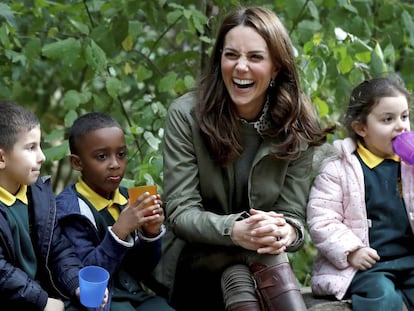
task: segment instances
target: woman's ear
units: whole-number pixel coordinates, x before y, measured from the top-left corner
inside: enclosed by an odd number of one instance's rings
[[[362,123],[359,121],[353,121],[351,124],[352,129],[360,136],[363,137],[367,136],[366,135],[366,125]]]
[[[280,68],[275,66],[274,68],[271,77],[272,75],[272,80],[274,80],[278,75],[280,71]]]
[[[78,155],[70,154],[69,157],[70,162],[73,169],[78,171],[82,171],[82,163],[80,157]]]
[[[4,169],[6,166],[6,155],[4,149],[0,149],[0,170]]]

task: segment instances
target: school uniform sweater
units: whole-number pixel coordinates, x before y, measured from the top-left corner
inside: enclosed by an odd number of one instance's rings
[[[380,163],[373,167],[369,167],[357,153],[357,157],[361,164],[365,180],[365,196],[368,222],[369,226],[369,238],[370,246],[377,251],[380,257],[380,261],[385,261],[405,256],[414,254],[413,236],[404,203],[400,190],[401,186],[400,177],[400,163],[390,159],[385,159]]]

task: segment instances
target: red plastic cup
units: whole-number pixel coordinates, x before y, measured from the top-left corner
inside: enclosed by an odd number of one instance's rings
[[[404,161],[412,165],[414,165],[414,132],[410,131],[407,131],[402,133],[396,137],[395,138],[392,143],[395,154],[397,154]]]

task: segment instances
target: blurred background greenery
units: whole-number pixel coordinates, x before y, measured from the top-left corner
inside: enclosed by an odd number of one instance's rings
[[[338,130],[329,140],[343,137],[342,116],[351,88],[365,79],[387,73],[399,73],[410,90],[414,90],[414,5],[409,1],[385,0],[277,0],[273,1],[193,0],[171,1],[161,0],[147,1],[125,0],[110,1],[94,0],[74,1],[23,0],[19,1],[1,1],[0,6],[0,99],[13,100],[34,111],[40,119],[43,133],[43,147],[48,161],[43,167],[43,174],[52,174],[55,192],[59,191],[76,177],[67,160],[68,148],[65,131],[77,116],[90,111],[108,112],[117,119],[125,129],[129,150],[129,163],[124,185],[157,183],[162,194],[162,152],[163,124],[167,109],[172,100],[192,87],[206,64],[218,23],[227,11],[237,5],[263,5],[275,11],[288,29],[295,47],[303,88],[311,98],[324,124],[338,124]],[[312,263],[316,252],[308,236],[307,243],[301,251],[290,255],[296,273],[303,285],[309,285]]]

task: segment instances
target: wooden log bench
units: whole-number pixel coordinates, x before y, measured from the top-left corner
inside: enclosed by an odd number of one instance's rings
[[[348,300],[339,301],[326,299],[322,298],[315,298],[312,294],[310,287],[302,287],[301,290],[308,311],[352,311],[351,302]]]
[[[313,297],[310,287],[302,287],[301,290],[308,311],[352,311],[352,306],[350,300],[344,300],[340,301],[320,298]],[[404,305],[402,311],[406,311],[408,310]]]

